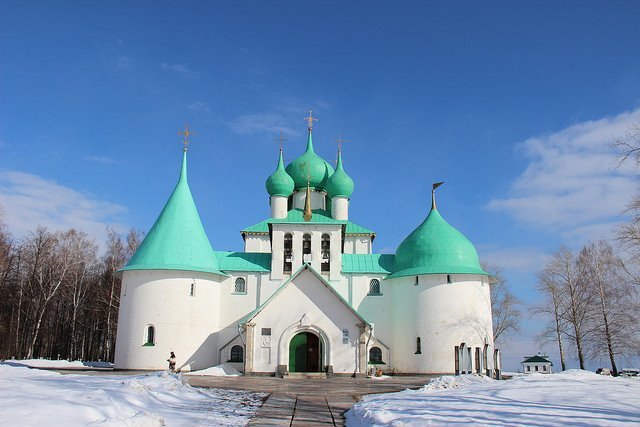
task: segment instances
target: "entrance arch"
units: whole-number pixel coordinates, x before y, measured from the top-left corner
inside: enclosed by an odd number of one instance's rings
[[[289,372],[321,372],[323,367],[323,348],[322,339],[317,335],[311,332],[305,331],[297,334],[292,337],[289,343]]]

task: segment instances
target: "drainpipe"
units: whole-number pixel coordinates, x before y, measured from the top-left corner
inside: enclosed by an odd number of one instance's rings
[[[372,325],[369,325],[369,335],[365,348],[365,350],[367,353],[365,357],[367,369],[368,367],[368,349],[369,345],[372,335]]]
[[[246,359],[247,361],[246,352],[246,343],[242,335],[242,324],[239,323],[237,326],[238,326],[238,330],[240,338],[243,344],[244,351],[243,364],[243,370],[246,374]]]

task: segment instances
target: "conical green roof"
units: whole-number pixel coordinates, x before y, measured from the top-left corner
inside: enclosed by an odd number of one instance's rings
[[[270,196],[282,196],[287,197],[292,194],[294,187],[294,180],[289,176],[285,170],[283,162],[283,154],[281,148],[280,152],[278,164],[274,173],[267,178],[265,185]]]
[[[481,267],[475,247],[463,234],[444,220],[435,207],[435,203],[426,219],[400,244],[396,251],[394,267],[389,278],[427,274],[474,274],[489,275]]]
[[[204,230],[187,181],[187,156],[185,151],[183,155],[182,165],[179,180],[171,195],[153,226],[127,265],[122,271],[133,270],[179,270],[204,272],[225,275],[219,271],[218,260]]]
[[[313,147],[311,130],[309,129],[307,147],[305,153],[290,163],[286,168],[286,172],[293,178],[296,190],[304,190],[307,186],[307,174],[310,177],[309,186],[314,189],[324,189],[327,180],[334,172],[333,168],[324,160],[315,153]]]
[[[331,198],[338,196],[349,198],[353,192],[354,188],[354,181],[346,173],[343,168],[341,154],[341,149],[338,153],[338,159],[335,172],[330,177],[327,181],[325,188],[325,190]]]

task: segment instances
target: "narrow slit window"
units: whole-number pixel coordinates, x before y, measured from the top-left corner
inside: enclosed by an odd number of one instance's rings
[[[244,278],[237,278],[235,281],[235,293],[242,294],[246,293],[246,282]]]
[[[156,345],[155,344],[155,330],[154,326],[149,325],[151,326],[148,326],[147,331],[146,341],[145,345],[150,346]]]
[[[195,282],[192,282],[190,285],[190,296],[195,296]]]
[[[416,339],[416,350],[415,354],[421,354],[421,339],[422,338],[418,337]]]
[[[452,283],[452,279],[450,274],[447,274],[446,279],[447,279],[447,283]]]

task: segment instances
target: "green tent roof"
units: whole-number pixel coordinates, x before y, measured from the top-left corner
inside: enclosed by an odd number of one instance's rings
[[[460,232],[445,221],[436,209],[434,204],[428,216],[399,246],[396,251],[394,266],[392,274],[388,278],[426,274],[448,274],[452,273],[465,274],[474,274],[489,275],[481,268],[476,250],[471,242]]]
[[[220,270],[218,260],[204,230],[187,181],[187,155],[186,150],[183,155],[182,165],[179,179],[177,184],[159,216],[140,246],[126,266],[120,271],[137,270],[181,270],[223,274]]]
[[[349,198],[353,192],[354,188],[354,183],[351,177],[348,176],[344,170],[342,163],[341,150],[338,154],[338,159],[335,172],[330,176],[326,183],[325,190],[331,198],[338,196]]]
[[[291,195],[294,189],[294,180],[289,176],[285,170],[283,162],[283,156],[282,149],[280,149],[279,159],[277,167],[274,173],[268,177],[265,184],[267,191],[270,196],[282,196],[287,197]]]
[[[269,232],[269,224],[277,223],[290,224],[316,224],[320,223],[329,224],[339,224],[346,225],[345,234],[350,235],[375,235],[375,232],[371,230],[356,224],[350,221],[333,219],[329,211],[320,209],[312,211],[312,221],[306,222],[303,217],[304,212],[300,209],[291,209],[288,213],[286,218],[280,219],[269,218],[256,224],[241,230],[241,233],[257,234]]]
[[[306,189],[309,176],[309,184],[312,189],[323,189],[328,178],[335,172],[329,163],[328,163],[315,153],[313,147],[311,129],[309,131],[306,152],[286,166],[286,171],[294,180],[296,190]]]

